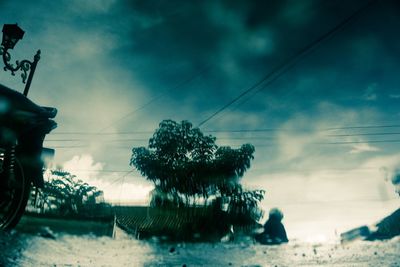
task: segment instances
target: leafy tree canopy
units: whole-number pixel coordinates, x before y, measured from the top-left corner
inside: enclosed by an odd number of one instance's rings
[[[142,147],[133,148],[130,164],[140,171],[142,175],[155,184],[161,191],[174,194],[182,194],[188,196],[200,196],[207,198],[212,195],[225,196],[229,196],[238,191],[242,191],[239,181],[250,165],[255,150],[253,145],[249,144],[244,144],[240,148],[236,149],[226,146],[218,147],[215,142],[216,138],[210,135],[204,135],[198,128],[194,128],[190,122],[184,120],[180,123],[170,120],[164,120],[159,125],[149,142],[148,148]]]
[[[103,191],[98,190],[95,186],[92,186],[76,178],[76,176],[70,173],[60,169],[49,170],[49,179],[45,183],[44,187],[38,191],[38,195],[35,196],[36,200],[36,206],[40,208],[44,213],[46,210],[66,214],[77,214],[81,212],[86,204],[96,204],[96,197],[100,197],[103,195]]]

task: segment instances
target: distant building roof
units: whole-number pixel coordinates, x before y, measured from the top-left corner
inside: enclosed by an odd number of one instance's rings
[[[134,233],[143,233],[154,234],[169,231],[175,231],[180,229],[197,221],[201,218],[212,215],[211,214],[212,209],[199,207],[171,209],[148,207],[118,207],[116,210],[116,218],[118,225],[124,229]]]

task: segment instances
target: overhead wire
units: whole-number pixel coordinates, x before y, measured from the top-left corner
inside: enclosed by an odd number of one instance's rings
[[[101,134],[104,130],[108,129],[123,120],[131,116],[139,111],[144,109],[150,105],[151,104],[157,101],[167,94],[166,89],[165,90],[165,91],[158,95],[154,97],[144,104],[136,109],[113,121],[104,127],[99,130],[98,133]],[[212,65],[210,64],[181,82],[177,84],[168,90],[169,91],[177,90],[178,89],[191,82],[198,77],[202,75],[212,67]]]
[[[252,172],[256,172],[261,171],[266,172],[266,174],[274,173],[295,172],[297,173],[302,172],[330,171],[340,172],[355,171],[363,171],[380,170],[383,166],[376,166],[364,167],[357,166],[353,167],[328,167],[320,168],[322,167],[310,168],[285,168],[265,167],[251,168],[247,171]],[[111,173],[125,173],[119,176],[112,180],[111,184],[115,184],[120,178],[121,180],[123,176],[132,174],[135,170],[96,170],[72,169],[68,171],[85,172]],[[138,175],[134,177],[139,177]]]
[[[274,69],[273,71],[247,90],[231,101],[209,117],[202,121],[199,126],[203,125],[214,117],[246,95],[250,92],[258,92],[260,91],[272,83],[288,71],[292,67],[296,64],[296,59],[298,59],[313,47],[315,43],[313,43],[308,46],[304,48],[300,51],[299,55],[295,56],[295,59],[290,59],[283,64]],[[98,133],[94,133],[94,135],[108,135],[113,133],[101,133],[105,130],[135,113],[143,109],[163,96],[166,93],[163,93],[153,98],[138,108],[113,122],[101,129]],[[325,35],[315,41],[319,42],[323,41],[327,36],[331,34],[339,28],[342,25],[340,24]],[[323,143],[326,144],[341,144],[362,143],[360,142],[333,142],[329,143]],[[371,142],[378,142],[382,143],[389,142],[400,142],[400,140],[379,140]],[[353,127],[334,128],[330,128],[330,130],[345,129],[355,129],[358,127],[352,126]],[[145,139],[128,139],[126,140],[114,140],[117,141],[145,141]],[[260,129],[252,131],[255,132],[276,131],[270,129]],[[250,132],[247,130],[230,130],[232,131],[225,131],[229,133],[238,132]],[[359,11],[354,14],[344,21],[343,26],[345,22],[346,23],[360,11]],[[388,128],[391,127],[400,127],[400,126],[379,126]],[[76,147],[83,147],[81,146],[64,146],[69,148]],[[49,141],[69,141],[60,139],[61,140],[46,140]],[[397,133],[384,133],[381,135],[395,134]],[[338,136],[356,136],[354,135],[335,135]],[[189,82],[193,79],[189,79],[182,84]],[[207,131],[210,132],[224,132],[216,130],[214,131]],[[129,173],[129,171],[126,175],[122,176],[123,180]],[[266,83],[265,83],[269,78],[273,78]],[[367,128],[362,126],[357,129]],[[120,134],[131,134],[129,133],[117,133]],[[377,134],[372,134],[372,133],[368,135],[379,135]],[[66,134],[74,134],[72,133],[63,133]],[[68,140],[71,141],[79,141],[77,140]],[[254,90],[259,87],[259,90]],[[147,131],[141,133],[148,133]],[[261,88],[260,86],[263,84],[264,84]],[[334,134],[329,136],[335,136]],[[78,133],[81,134],[86,134],[84,133]],[[57,148],[62,148],[61,146]],[[276,72],[281,71],[278,73]]]
[[[324,142],[312,143],[310,144],[325,145],[329,145],[346,144],[356,144],[373,143],[396,143],[400,142],[400,139],[396,139],[398,140],[377,140],[359,141],[353,141],[335,142],[329,142],[323,143]]]
[[[400,125],[396,124],[392,125],[373,125],[357,126],[350,126],[334,127],[326,128],[326,130],[337,130],[354,129],[363,129],[380,128],[400,128]]]
[[[352,137],[375,136],[399,135],[400,133],[357,133],[353,134],[341,134],[323,135],[318,137],[324,138],[345,137]],[[238,137],[232,136],[234,137],[217,137],[217,141],[220,140],[226,140],[230,141],[239,140],[269,140],[273,141],[278,138],[274,136],[246,136]],[[111,140],[103,139],[98,142],[104,143],[108,143],[129,142],[146,142],[150,139],[113,139]],[[45,142],[77,142],[75,141],[84,142],[92,142],[92,139],[70,139],[72,140],[64,139],[50,139]],[[365,140],[366,142],[371,141],[375,141],[373,140]],[[79,145],[75,147],[80,147]]]
[[[399,135],[400,133],[400,132],[390,132],[384,133],[381,132],[377,133],[362,133],[344,134],[332,134],[326,135],[324,136],[333,137],[345,137],[362,136],[373,136],[390,135]]]
[[[338,133],[331,134],[326,131],[333,128],[323,128],[315,130],[311,129],[297,129],[293,128],[287,129],[278,129],[280,128],[272,129],[262,129],[255,129],[217,130],[213,130],[203,131],[206,133],[215,133],[218,140],[244,140],[248,139],[253,140],[272,140],[276,138],[275,136],[258,136],[262,133],[289,132],[297,133],[302,132],[309,132],[314,134],[323,133],[323,134],[318,136],[328,138],[335,137],[380,136],[396,135],[400,135],[400,132],[364,132]],[[46,142],[64,142],[87,141],[93,142],[93,140],[101,142],[139,142],[143,141],[146,142],[150,139],[146,138],[115,138],[114,136],[119,134],[114,133],[116,134],[101,136],[101,139],[95,139],[87,137],[76,138],[76,137],[71,138],[53,139],[47,139]],[[371,130],[372,126],[367,126],[362,128],[357,126],[358,129],[367,129]],[[130,135],[141,134],[144,132],[131,132]],[[388,126],[384,126],[374,126],[377,129],[384,127],[390,127]],[[335,129],[349,129],[349,127],[343,127],[341,128],[334,128]],[[236,136],[236,134],[246,134],[246,136]],[[352,127],[350,128],[356,129],[356,127]],[[229,133],[229,136],[224,135]],[[150,131],[145,133],[151,133]],[[111,137],[113,139],[108,139]],[[222,134],[222,136],[218,135]]]
[[[309,129],[287,128],[254,128],[252,129],[218,129],[204,130],[203,133],[237,133],[260,132],[275,132],[282,131],[291,132],[295,131],[296,132],[300,130],[307,130]],[[51,135],[83,135],[87,136],[104,135],[106,136],[111,135],[123,135],[146,134],[150,134],[154,133],[154,130],[148,130],[146,131],[137,131],[115,132],[105,132],[101,133],[95,132],[56,132]],[[387,125],[366,125],[344,126],[331,127],[323,128],[319,128],[318,131],[333,131],[341,130],[364,129],[369,129],[392,128],[400,128],[400,125],[392,124]]]
[[[372,143],[387,144],[400,143],[400,139],[395,139],[393,140],[372,140],[354,141],[350,141],[328,142],[309,142],[305,144],[307,145],[338,145],[359,144],[374,144]],[[53,148],[60,149],[64,149],[85,148],[90,147],[90,145],[82,145],[78,146],[52,146]],[[258,147],[272,147],[277,145],[277,143],[271,142],[267,143],[259,143],[261,144],[253,143],[252,145],[257,148]],[[109,148],[114,149],[118,149],[131,150],[131,147],[121,146],[106,146]],[[220,144],[219,147],[226,146],[231,146],[233,147],[240,146],[243,144],[236,144],[228,143],[230,144],[223,143],[225,144]]]
[[[312,42],[301,49],[293,56],[285,60],[280,64],[274,68],[268,73],[255,83],[247,89],[231,100],[198,124],[198,128],[209,121],[245,96],[254,91],[264,83],[267,82],[267,83],[255,92],[258,92],[264,89],[290,70],[302,57],[306,55],[321,43],[328,39],[346,26],[356,17],[361,13],[372,5],[377,0],[372,0],[362,7],[354,12],[348,17],[343,20],[330,30],[316,39]]]

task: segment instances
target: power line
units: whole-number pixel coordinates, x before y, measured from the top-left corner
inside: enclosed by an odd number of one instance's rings
[[[312,142],[304,144],[306,145],[340,145],[357,144],[361,144],[378,143],[383,144],[400,143],[400,140],[364,140],[366,141],[361,141],[329,142]],[[80,145],[78,146],[52,146],[53,148],[60,149],[86,148],[91,146],[89,145]],[[269,142],[271,143],[253,144],[252,144],[255,148],[262,147],[272,147],[277,145],[277,143]],[[133,149],[129,146],[107,146],[108,148],[115,149],[119,149],[129,150]],[[232,147],[238,147],[242,145],[243,144],[220,144],[219,147],[229,146]]]
[[[56,132],[50,134],[52,135],[101,135],[121,135],[140,134],[147,134],[155,132],[150,130],[148,131],[138,131],[120,132],[101,132],[103,133],[95,132]]]
[[[111,127],[121,121],[131,116],[137,112],[145,108],[154,102],[155,102],[163,96],[166,94],[164,93],[157,95],[144,104],[136,109],[126,114],[120,118],[110,123],[104,127],[99,130],[98,133],[99,134],[105,130]]]
[[[118,197],[120,201],[121,198],[123,186],[125,182],[125,178],[131,173],[134,171],[132,169],[132,171],[120,177],[121,178],[117,180],[123,179],[122,180],[122,182],[120,186],[119,197]],[[120,206],[120,203],[119,204]]]
[[[399,135],[400,133],[400,132],[394,132],[384,133],[380,132],[382,133],[362,133],[344,134],[334,134],[326,135],[324,136],[331,137],[345,137],[362,136],[373,136],[390,135]]]
[[[396,143],[400,142],[400,140],[368,140],[364,141],[354,141],[336,142],[318,143],[313,143],[311,144],[325,145],[329,145],[346,144],[356,144],[373,143]]]
[[[118,180],[123,179],[124,179],[129,175],[135,171],[133,170],[130,171],[125,174],[121,176],[117,179],[108,185],[110,185],[115,184]]]
[[[369,2],[365,5],[353,13],[330,30],[315,40],[298,51],[295,55],[284,61],[270,72],[254,84],[249,88],[244,91],[219,109],[211,115],[199,123],[199,127],[203,125],[210,120],[236,102],[260,86],[266,81],[271,78],[273,78],[260,89],[257,92],[263,89],[269,85],[292,68],[297,62],[300,58],[306,55],[311,51],[318,45],[324,41],[328,39],[342,29],[358,15],[363,11],[369,7],[375,0]]]
[[[338,142],[314,142],[306,143],[305,146],[310,145],[316,146],[325,145],[329,146],[332,145],[340,145],[359,144],[363,144],[376,143],[385,144],[400,143],[400,140],[368,140],[364,141],[358,141]],[[261,144],[252,144],[255,148],[260,147],[272,147],[276,145],[277,144],[271,143],[265,143]]]
[[[76,139],[49,139],[44,141],[51,142],[74,142],[89,141],[91,142],[96,141],[98,140],[89,139],[80,138]],[[115,139],[107,140],[102,139],[101,141],[112,142],[118,142],[127,141],[131,142],[142,141],[147,141],[150,139],[141,139],[135,138],[133,139]]]
[[[136,109],[126,114],[120,118],[113,121],[98,131],[99,132],[97,133],[102,132],[110,127],[123,120],[127,118],[137,112],[145,108],[151,104],[157,101],[161,98],[166,94],[166,92],[162,92],[162,93],[154,97],[147,102],[143,105]],[[212,64],[209,65],[203,68],[198,72],[172,87],[170,90],[175,90],[189,83],[193,80],[207,71],[212,67]],[[181,10],[174,10],[174,12],[173,12],[163,18],[178,17],[180,13],[184,14],[183,9]],[[164,18],[163,23],[168,22]],[[162,45],[162,43],[157,43],[158,46]],[[146,32],[150,31],[146,28]]]
[[[258,172],[263,171],[267,173],[271,173],[294,172],[302,172],[325,171],[333,171],[337,172],[356,171],[360,171],[379,170],[383,166],[374,166],[364,167],[356,166],[354,167],[330,167],[322,168],[318,167],[314,168],[276,168],[272,167],[250,168],[249,167],[248,172]],[[77,172],[86,172],[91,173],[89,172],[108,173],[125,173],[113,180],[112,184],[117,180],[134,172],[136,170],[131,170],[109,169],[100,170],[82,169],[69,169],[70,173]],[[139,178],[139,175],[134,177]]]
[[[124,173],[131,172],[131,170],[97,170],[81,169],[70,169],[67,171],[76,172],[90,172],[88,173],[92,172],[107,173]]]
[[[72,145],[70,146],[52,146],[52,148],[57,149],[64,149],[79,148],[86,148],[90,146],[86,145]]]
[[[338,127],[326,128],[326,130],[337,130],[354,129],[363,129],[380,128],[400,128],[400,125],[368,125],[366,126],[350,126]]]
[[[98,131],[100,133],[114,125],[123,120],[129,117],[139,111],[142,110],[151,104],[162,98],[167,93],[165,92],[164,92],[160,94],[133,111],[128,113],[120,118],[112,122]],[[198,77],[202,75],[212,67],[212,65],[208,65],[197,72],[193,75],[184,80],[171,88],[168,90],[171,91],[176,90],[189,83]]]
[[[70,135],[76,134],[83,135],[93,135],[91,136],[100,135],[114,135],[114,133],[103,133],[103,131],[109,128],[119,122],[127,118],[137,112],[145,108],[165,95],[165,92],[164,92],[153,98],[138,108],[118,119],[112,122],[98,131],[93,133],[75,132],[65,133],[63,134]],[[196,78],[201,75],[206,71],[210,69],[212,65],[209,65],[182,82],[178,84],[169,90],[175,90],[189,83]],[[73,148],[80,148],[87,147],[89,146],[81,145],[77,145],[73,146],[64,146],[52,147],[56,149]],[[71,140],[67,142],[71,142],[75,140]],[[122,134],[129,134],[127,133],[119,133]],[[77,140],[76,140],[77,142],[81,142]]]
[[[81,138],[83,139],[49,139],[44,141],[49,142],[83,142],[81,141],[91,142],[91,143],[95,141],[102,142],[112,143],[117,142],[147,142],[149,141],[148,137],[147,139],[115,139],[109,140],[105,139],[99,140],[85,139]],[[257,137],[252,136],[248,137],[218,137],[217,140],[267,140],[272,140],[276,138],[274,137]]]
[[[247,129],[229,130],[207,130],[203,132],[214,133],[241,133],[258,132],[272,132],[283,131],[287,131],[287,129],[279,128],[263,128],[259,129]]]
[[[270,168],[266,167],[260,168],[251,168],[247,170],[250,171],[260,171],[277,172],[288,171],[295,172],[299,172],[320,171],[363,171],[374,170],[378,170],[383,166],[376,166],[372,167],[360,167],[350,168],[352,167],[342,168],[339,167],[335,168],[308,168],[304,169],[300,168]],[[130,171],[124,170],[81,170],[77,169],[79,170],[71,170],[71,172],[95,172],[116,173],[124,173],[133,172],[131,169]]]
[[[80,142],[84,141],[91,142],[98,141],[111,143],[114,142],[147,142],[150,138],[139,138],[117,139],[103,139],[99,140],[95,139],[95,140],[88,138],[73,138],[69,139],[46,139],[45,142]],[[335,137],[347,137],[368,136],[379,136],[396,135],[400,135],[400,132],[380,132],[370,133],[360,132],[362,133],[340,134],[325,134],[320,137],[324,137],[328,138]],[[217,140],[276,140],[275,136],[233,136],[225,137],[227,136],[219,137],[217,135]],[[254,129],[252,130],[235,130],[215,131],[217,130],[211,131],[207,132],[222,133],[257,133],[270,132],[270,130],[266,131],[262,129]],[[314,132],[317,133],[325,130]]]
[[[67,146],[51,146],[52,148],[57,149],[71,149],[88,148],[92,146],[88,144],[89,145],[79,145],[73,146],[75,145]],[[118,149],[131,150],[132,148],[133,147],[117,146],[107,146],[107,149]]]
[[[306,131],[309,129],[285,128],[256,128],[252,129],[222,129],[206,130],[202,132],[207,133],[242,133],[263,132],[280,132],[282,131],[287,132],[291,132]],[[149,130],[145,131],[138,131],[116,132],[105,132],[101,133],[95,132],[58,132],[52,133],[49,135],[82,135],[95,136],[97,135],[102,136],[123,135],[146,134],[150,134],[154,133],[154,130]],[[332,131],[340,130],[363,129],[369,129],[392,128],[400,128],[400,125],[396,125],[370,125],[348,126],[341,126],[335,127],[321,128],[313,132]]]

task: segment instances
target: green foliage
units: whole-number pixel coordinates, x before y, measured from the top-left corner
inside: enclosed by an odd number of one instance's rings
[[[265,198],[264,197],[265,191],[263,190],[244,191],[240,185],[238,185],[236,190],[231,193],[228,198],[229,198],[228,214],[232,224],[239,225],[245,225],[252,222],[257,221],[263,216],[263,212],[260,208],[259,210],[258,203]]]
[[[36,207],[38,207],[42,213],[47,212],[62,214],[80,214],[84,209],[85,205],[96,204],[96,198],[101,197],[104,193],[98,190],[97,188],[77,179],[76,176],[62,170],[51,170],[49,179],[45,183],[44,188],[40,189],[36,197]]]
[[[183,121],[179,123],[169,120],[165,120],[160,123],[159,127],[150,139],[148,148],[142,147],[133,148],[130,164],[138,170],[158,187],[161,191],[186,195],[191,196],[201,196],[205,198],[217,194],[224,195],[233,189],[250,166],[250,163],[253,158],[254,148],[251,144],[246,144],[238,149],[233,149],[229,147],[218,147],[215,143],[216,138],[210,135],[206,136],[197,128],[193,128],[191,123],[187,121]]]
[[[254,157],[254,146],[246,143],[236,150],[228,146],[218,147],[215,142],[216,138],[210,135],[205,135],[197,128],[193,128],[191,123],[187,121],[177,122],[170,120],[164,120],[159,125],[149,142],[148,148],[144,147],[133,148],[130,165],[135,167],[141,174],[154,183],[156,188],[152,195],[151,205],[160,207],[189,205],[191,200],[195,205],[197,196],[206,200],[210,198],[217,199],[228,205],[228,212],[233,222],[256,221],[261,217],[262,211],[258,209],[258,204],[264,197],[264,190],[245,191],[240,184],[240,179],[249,168]]]
[[[183,202],[181,197],[177,194],[175,194],[163,192],[157,187],[151,192],[151,197],[150,206],[153,207],[169,208],[180,207],[184,206],[184,202]]]

